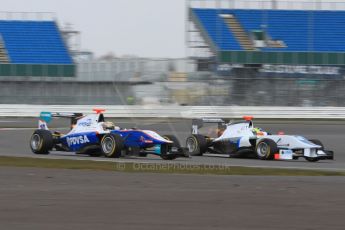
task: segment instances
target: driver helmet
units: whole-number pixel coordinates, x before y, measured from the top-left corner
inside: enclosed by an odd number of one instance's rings
[[[252,129],[253,131],[253,132],[257,133],[262,131],[260,128],[256,127]]]
[[[113,122],[107,121],[105,123],[104,121],[102,125],[104,130],[114,130],[115,128],[115,126]]]
[[[252,131],[255,135],[262,136],[267,135],[267,133],[263,131],[263,129],[256,127],[252,129]]]

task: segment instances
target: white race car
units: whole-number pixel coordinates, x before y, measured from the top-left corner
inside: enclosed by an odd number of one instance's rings
[[[249,157],[253,156],[263,160],[269,160],[274,159],[287,160],[298,159],[299,157],[303,157],[307,160],[313,162],[323,159],[333,159],[333,151],[325,150],[323,144],[318,140],[309,140],[304,137],[300,136],[279,134],[273,135],[258,128],[254,127],[251,116],[245,116],[243,121],[226,123],[223,119],[213,118],[193,119],[192,130],[192,135],[187,138],[186,143],[187,148],[190,155],[202,155],[203,153],[220,154],[228,155],[231,157]],[[200,134],[200,128],[204,127],[204,123],[216,123],[218,126],[216,130],[209,129],[209,132],[205,135]],[[215,135],[211,138],[211,130]]]

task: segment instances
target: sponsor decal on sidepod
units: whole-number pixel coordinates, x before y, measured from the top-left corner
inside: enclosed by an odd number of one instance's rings
[[[82,135],[84,136],[71,137],[67,137],[67,142],[68,146],[74,145],[83,144],[90,142],[86,135]]]

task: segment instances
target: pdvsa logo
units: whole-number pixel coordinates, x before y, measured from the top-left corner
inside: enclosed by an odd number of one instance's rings
[[[87,136],[85,135],[81,136],[73,137],[67,137],[67,142],[68,146],[82,144],[88,143],[90,142]]]
[[[79,123],[78,125],[81,126],[86,127],[91,126],[92,122],[91,119],[86,119],[88,120]]]

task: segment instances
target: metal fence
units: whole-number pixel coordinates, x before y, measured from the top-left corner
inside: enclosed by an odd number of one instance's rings
[[[155,72],[149,73],[127,72],[120,75],[128,77],[115,78],[107,80],[83,81],[77,78],[60,79],[56,78],[10,78],[0,80],[0,103],[5,104],[88,104],[131,105],[160,104],[221,106],[345,106],[345,80],[341,77],[322,75],[315,77],[300,75],[303,77],[285,77],[276,74],[263,76],[258,73],[249,75],[234,73],[230,76],[219,76],[204,72],[181,73],[173,72]]]
[[[124,117],[139,118],[201,118],[205,117],[234,118],[241,118],[245,115],[250,114],[256,118],[291,119],[345,119],[345,107],[308,107],[304,108],[298,107],[280,107],[248,106],[158,106],[154,105],[148,106],[117,106],[101,105],[106,111],[107,117],[120,118]],[[0,117],[37,117],[43,111],[54,111],[71,113],[77,111],[85,114],[89,113],[93,107],[80,105],[23,105],[3,104],[0,108]]]

